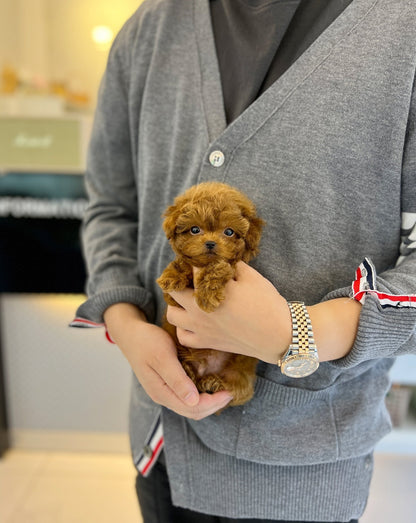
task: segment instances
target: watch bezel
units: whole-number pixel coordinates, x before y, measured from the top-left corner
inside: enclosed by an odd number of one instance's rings
[[[295,347],[295,354],[290,354],[292,347],[291,345],[288,350],[281,363],[281,372],[285,375],[289,377],[295,378],[299,378],[308,376],[312,374],[318,369],[319,365],[319,360],[316,348],[312,348],[310,352],[301,354],[297,351],[297,347]],[[298,361],[308,362],[309,366],[305,369],[304,367],[299,368],[297,372],[288,371],[287,368],[290,364],[290,363],[295,361],[300,362]]]

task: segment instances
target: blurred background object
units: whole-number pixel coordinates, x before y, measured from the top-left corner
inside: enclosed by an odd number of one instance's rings
[[[0,97],[18,96],[23,94],[62,99],[64,109],[81,110],[92,110],[95,104],[98,85],[105,67],[108,51],[115,35],[126,20],[138,7],[140,0],[120,0],[116,2],[109,0],[0,0],[0,66],[1,74]],[[34,110],[39,111],[34,103]]]
[[[79,230],[86,202],[83,178],[86,162],[86,154],[99,84],[113,39],[123,24],[140,4],[140,0],[0,0],[0,419],[0,452],[8,447],[68,450],[75,449],[127,450],[127,413],[129,397],[130,369],[118,352],[106,342],[102,330],[89,333],[67,328],[76,308],[84,299],[85,270],[80,247]]]

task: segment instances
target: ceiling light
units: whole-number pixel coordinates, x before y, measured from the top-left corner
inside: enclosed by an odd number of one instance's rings
[[[91,35],[94,42],[99,48],[105,49],[109,47],[113,39],[114,34],[111,28],[103,25],[93,27]]]

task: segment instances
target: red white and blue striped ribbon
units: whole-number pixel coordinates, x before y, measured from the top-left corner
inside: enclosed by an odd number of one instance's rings
[[[105,335],[107,339],[110,343],[115,344],[108,332],[105,323],[99,323],[79,317],[76,317],[69,325],[70,327],[83,328],[99,328],[104,327],[105,329]]]
[[[365,258],[356,271],[356,278],[352,284],[352,288],[353,298],[363,304],[367,295],[375,296],[378,300],[382,308],[392,307],[401,308],[416,308],[416,295],[397,295],[379,292],[376,287],[376,279],[377,277],[375,268],[372,262],[367,258]]]
[[[161,415],[159,415],[155,421],[154,425],[146,441],[142,451],[137,460],[135,460],[135,466],[142,476],[147,477],[155,464],[164,446],[163,429]]]

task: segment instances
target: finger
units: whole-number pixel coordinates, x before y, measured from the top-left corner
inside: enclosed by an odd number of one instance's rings
[[[194,300],[194,293],[193,289],[185,289],[181,291],[173,291],[169,292],[170,296],[180,305],[185,309],[191,305]]]
[[[226,348],[223,348],[217,340],[206,335],[202,337],[196,333],[189,330],[181,329],[179,326],[177,329],[177,337],[180,344],[185,347],[196,349],[205,349],[222,350],[228,352]]]
[[[165,353],[165,354],[159,356],[158,353],[149,364],[149,366],[156,374],[160,378],[162,385],[166,385],[175,395],[182,402],[187,405],[192,406],[196,405],[199,400],[199,393],[195,385],[186,373],[181,364],[177,358],[176,354]]]
[[[203,393],[198,395],[198,402],[194,405],[186,405],[180,400],[172,389],[154,372],[150,377],[148,373],[148,380],[145,389],[154,401],[181,415],[192,419],[199,420],[204,418],[224,408],[232,399],[231,394],[227,391],[222,391],[212,394]]]
[[[175,364],[166,369],[161,376],[167,385],[183,403],[189,406],[193,406],[199,403],[199,393],[196,386],[186,373],[179,360],[175,360]]]
[[[168,306],[166,313],[166,318],[169,323],[177,327],[186,328],[189,322],[189,317],[185,309],[172,306]]]
[[[199,420],[211,415],[227,406],[232,399],[231,394],[227,391],[221,391],[213,394],[209,394],[205,393],[200,394],[200,400],[198,404],[194,407],[190,409],[185,415],[190,418],[197,420]]]
[[[178,340],[183,347],[196,348],[205,348],[199,344],[196,336],[195,333],[189,330],[181,328],[182,327],[177,327],[177,331],[176,332]],[[207,348],[209,347],[204,347]]]
[[[186,396],[181,398],[179,392],[172,389],[161,376],[151,369],[148,370],[153,374],[149,373],[146,380],[142,383],[146,391],[155,402],[178,412],[183,412],[196,406],[199,402],[199,391],[191,389],[190,392],[185,392]]]

